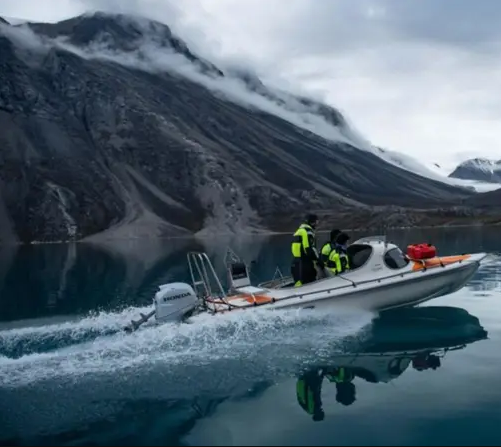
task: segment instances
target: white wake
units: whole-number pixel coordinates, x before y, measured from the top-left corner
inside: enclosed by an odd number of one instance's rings
[[[3,387],[18,387],[41,381],[61,379],[73,381],[91,374],[136,374],[138,368],[143,374],[161,367],[162,371],[191,365],[206,366],[212,362],[224,360],[258,362],[263,368],[291,365],[309,358],[313,361],[326,349],[332,349],[332,344],[340,343],[345,336],[354,334],[371,321],[372,313],[322,314],[312,311],[273,311],[259,310],[243,313],[238,312],[215,316],[205,315],[196,316],[191,324],[146,325],[140,330],[132,334],[127,334],[121,329],[139,312],[147,309],[131,308],[119,313],[103,313],[74,322],[70,322],[40,327],[17,328],[0,332],[0,346],[4,352],[15,351],[19,343],[25,348],[29,340],[41,347],[48,342],[52,349],[42,352],[18,352],[16,356],[1,355],[0,360],[0,382]]]

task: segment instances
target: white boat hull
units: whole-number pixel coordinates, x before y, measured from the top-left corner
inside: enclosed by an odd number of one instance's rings
[[[322,309],[332,307],[350,307],[373,311],[380,311],[403,306],[415,305],[437,297],[452,293],[462,288],[471,278],[479,268],[479,262],[469,262],[453,267],[445,267],[436,272],[431,270],[418,274],[416,278],[408,279],[399,277],[392,279],[383,279],[355,286],[349,286],[340,290],[327,293],[319,292],[303,298],[292,298],[278,301],[271,307],[276,308],[311,308]]]

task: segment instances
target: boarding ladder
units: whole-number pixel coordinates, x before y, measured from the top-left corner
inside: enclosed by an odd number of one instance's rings
[[[207,299],[217,299],[227,303],[226,299],[227,295],[222,285],[208,256],[205,252],[188,252],[188,261],[193,288],[198,297],[202,300],[205,306],[207,307]]]

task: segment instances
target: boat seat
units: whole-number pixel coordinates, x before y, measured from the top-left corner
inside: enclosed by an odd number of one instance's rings
[[[231,276],[232,286],[236,289],[243,288],[241,287],[251,286],[251,283],[246,265],[242,262],[237,262],[232,264],[231,265]]]

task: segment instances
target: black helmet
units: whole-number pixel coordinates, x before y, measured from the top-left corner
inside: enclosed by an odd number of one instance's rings
[[[308,214],[307,214],[305,218],[305,222],[308,224],[312,224],[317,222],[318,221],[318,217],[316,214],[312,213]]]
[[[355,385],[351,382],[347,382],[343,383],[336,383],[336,401],[344,406],[348,406],[353,404],[356,400],[356,389]]]
[[[350,238],[351,237],[347,234],[343,232],[342,232],[337,236],[336,241],[336,243],[340,245],[344,245]]]
[[[338,236],[341,232],[339,229],[332,229],[330,233],[330,241],[335,242]]]
[[[313,415],[312,417],[313,421],[320,421],[324,420],[325,416],[324,410],[320,408],[321,409],[316,410]]]

